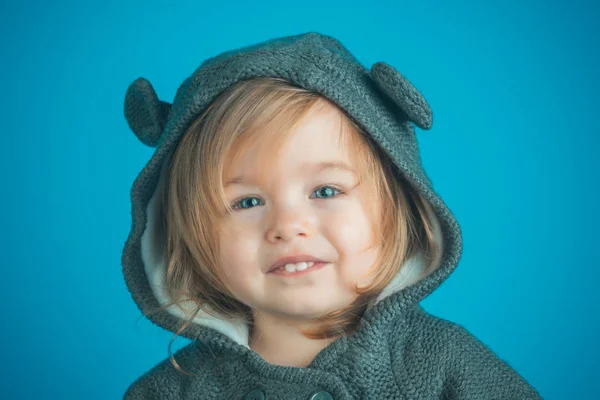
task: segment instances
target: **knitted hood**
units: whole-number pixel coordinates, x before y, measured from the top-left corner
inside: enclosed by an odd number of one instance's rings
[[[130,128],[144,144],[156,148],[150,160],[137,177],[131,190],[132,226],[123,251],[122,264],[126,284],[140,310],[154,323],[176,333],[186,315],[176,305],[162,312],[154,312],[170,300],[165,289],[166,255],[166,236],[161,224],[159,188],[165,184],[168,162],[180,139],[190,125],[220,93],[240,80],[256,77],[280,77],[306,89],[317,92],[335,103],[353,117],[390,156],[406,179],[427,201],[426,207],[434,223],[436,240],[442,249],[431,274],[423,276],[424,258],[421,253],[407,261],[398,274],[370,305],[367,313],[385,308],[396,314],[415,305],[437,288],[455,269],[462,253],[462,239],[460,229],[453,215],[433,187],[422,166],[413,124],[423,129],[431,129],[432,114],[428,104],[415,87],[393,67],[382,62],[375,63],[368,71],[337,39],[312,32],[304,34],[274,39],[254,45],[227,52],[206,60],[179,88],[172,104],[159,99],[149,81],[140,77],[129,86],[125,99],[125,116]],[[242,321],[213,317],[201,311],[191,328],[180,333],[185,337],[195,339],[194,327],[210,327],[226,335],[239,344],[248,347],[248,328]]]

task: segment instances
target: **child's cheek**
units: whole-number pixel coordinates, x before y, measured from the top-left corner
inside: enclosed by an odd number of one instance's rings
[[[223,264],[224,272],[228,275],[234,276],[240,272],[247,274],[251,274],[255,272],[251,270],[253,265],[256,270],[256,264],[255,259],[258,252],[258,235],[246,224],[232,224],[222,230],[220,238],[220,254]]]
[[[327,225],[330,232],[331,236],[336,238],[339,246],[343,248],[352,249],[359,251],[367,246],[372,239],[372,233],[370,216],[364,210],[360,203],[357,202],[348,203],[332,215],[332,223]]]
[[[379,253],[379,246],[368,249],[374,244],[373,241],[375,237],[372,231],[372,225],[370,217],[360,204],[353,204],[352,206],[346,207],[344,211],[335,215],[335,219],[332,223],[327,225],[327,230],[324,234],[333,247],[336,249],[339,257],[339,272],[347,287],[352,287],[357,283],[366,285],[371,278],[368,275]]]

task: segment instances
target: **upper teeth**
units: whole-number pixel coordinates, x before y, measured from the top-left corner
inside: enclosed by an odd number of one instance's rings
[[[293,272],[306,270],[306,269],[314,266],[314,262],[310,261],[312,262],[300,262],[295,264],[293,263],[289,263],[284,266],[284,269],[288,272]]]

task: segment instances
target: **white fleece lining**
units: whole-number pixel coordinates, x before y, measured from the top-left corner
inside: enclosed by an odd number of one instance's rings
[[[166,252],[166,244],[160,218],[159,189],[164,185],[168,162],[163,164],[157,187],[148,204],[147,211],[147,225],[141,239],[141,253],[145,271],[151,288],[158,302],[162,306],[171,300],[167,293],[164,281],[167,267]],[[243,321],[220,318],[216,318],[201,310],[192,321],[196,324],[210,327],[228,336],[233,340],[241,345],[248,347],[249,334],[248,327]],[[370,308],[381,300],[406,287],[417,282],[423,277],[424,261],[422,254],[418,254],[406,262],[399,272],[369,307]],[[435,237],[442,250],[439,257],[435,261],[436,269],[441,259],[443,248],[442,236],[439,222],[430,205],[426,204],[427,211],[434,223]],[[169,313],[179,318],[189,319],[181,308],[191,310],[194,303],[190,303],[166,308]]]

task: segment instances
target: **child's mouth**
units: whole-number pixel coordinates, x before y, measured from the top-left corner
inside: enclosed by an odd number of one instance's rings
[[[313,271],[321,269],[325,266],[329,264],[325,262],[312,262],[307,265],[306,269],[301,270],[287,271],[284,266],[283,266],[272,271],[268,274],[272,274],[284,277],[292,277],[304,275],[311,273]]]

